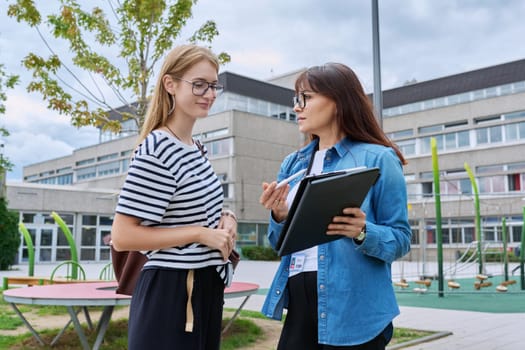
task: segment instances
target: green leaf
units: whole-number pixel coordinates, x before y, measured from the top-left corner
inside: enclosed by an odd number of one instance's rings
[[[48,108],[70,117],[72,124],[79,127],[94,126],[115,132],[120,131],[120,122],[109,119],[108,110],[116,111],[123,105],[131,105],[136,102],[133,114],[127,113],[122,120],[135,120],[137,126],[142,125],[149,97],[152,90],[152,79],[159,63],[174,46],[184,41],[180,37],[182,30],[192,18],[192,9],[197,0],[164,1],[160,0],[123,0],[119,2],[110,2],[111,11],[106,13],[99,7],[89,8],[91,2],[82,2],[82,7],[76,0],[54,0],[42,1],[18,0],[9,6],[8,15],[20,22],[35,28],[43,39],[43,44],[52,52],[48,58],[41,56],[40,52],[28,52],[22,63],[32,74],[32,79],[27,86],[27,91],[39,93],[46,102]],[[205,21],[188,41],[210,45],[219,33],[214,21]],[[68,44],[69,55],[59,55],[54,50]],[[230,55],[221,52],[219,59],[221,63],[230,62]],[[116,96],[117,105],[111,105],[108,101]],[[9,84],[14,85],[17,81],[13,78]],[[42,12],[50,13],[43,19]]]

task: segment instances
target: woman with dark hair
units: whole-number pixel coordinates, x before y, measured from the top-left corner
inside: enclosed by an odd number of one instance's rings
[[[410,250],[411,230],[408,222],[406,189],[402,169],[405,160],[395,145],[386,137],[375,118],[372,105],[354,72],[344,64],[330,63],[308,69],[298,77],[295,86],[294,109],[300,131],[309,136],[309,143],[301,149],[287,156],[282,163],[277,179],[279,181],[306,168],[309,175],[362,166],[380,168],[380,176],[366,197],[360,208],[344,208],[342,216],[335,216],[326,229],[328,235],[345,235],[343,238],[297,252],[283,257],[262,310],[267,317],[282,319],[283,309],[287,308],[287,314],[277,349],[384,349],[391,339],[393,328],[392,321],[399,311],[391,281],[391,263],[406,254]],[[277,182],[264,183],[260,203],[270,211],[269,240],[275,247],[299,183],[300,178],[291,181],[287,186],[276,188]],[[352,188],[341,188],[341,196]]]

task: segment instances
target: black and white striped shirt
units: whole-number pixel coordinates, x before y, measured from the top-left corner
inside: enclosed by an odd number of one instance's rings
[[[221,184],[209,162],[196,145],[188,146],[162,130],[157,130],[150,133],[142,143],[137,147],[119,197],[116,212],[140,218],[144,226],[166,227],[197,226],[216,228],[220,219],[223,203],[223,192]],[[198,243],[193,243],[183,246],[145,252],[149,259],[145,267],[162,267],[186,269],[195,269],[215,265],[224,281],[227,273],[226,267],[219,251]]]

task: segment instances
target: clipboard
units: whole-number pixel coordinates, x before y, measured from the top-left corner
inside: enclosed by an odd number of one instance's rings
[[[279,256],[287,255],[308,248],[342,238],[342,235],[326,235],[327,227],[334,216],[341,215],[344,208],[349,207],[360,207],[370,189],[375,183],[380,175],[379,168],[356,168],[309,176],[302,179],[298,186],[297,193],[290,207],[288,216],[276,246]]]

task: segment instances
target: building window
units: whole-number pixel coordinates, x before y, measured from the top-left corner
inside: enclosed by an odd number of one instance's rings
[[[427,244],[432,244],[436,243],[436,236],[435,227],[431,226],[427,226],[425,232],[426,230],[426,240]]]
[[[505,125],[505,132],[506,140],[509,141],[514,141],[522,139],[525,139],[525,122],[523,122],[519,123],[509,124]]]
[[[424,197],[432,197],[433,195],[433,186],[432,182],[423,182],[422,184],[421,182],[423,198]]]
[[[405,129],[407,130],[402,130],[393,132],[388,134],[388,137],[393,140],[409,137],[413,136],[413,130],[411,129]]]
[[[96,235],[97,229],[97,215],[82,215],[82,222],[80,242],[81,242],[80,255],[80,260],[95,260]]]
[[[478,181],[479,183],[479,193],[500,193],[505,192],[505,176],[487,176],[485,177],[480,177]]]
[[[232,146],[232,138],[227,138],[225,139],[224,139],[208,142],[205,143],[206,149],[208,150],[208,154],[210,157],[227,156],[231,155],[233,153]]]
[[[121,160],[121,171],[123,172],[127,172],[129,167],[130,159],[126,158]]]
[[[400,141],[396,143],[402,154],[406,156],[416,155],[416,143],[415,139],[410,140]]]
[[[91,164],[95,162],[95,158],[88,158],[90,159],[86,159],[84,160],[78,161],[74,164],[76,164],[76,166],[81,166]]]
[[[510,237],[512,242],[521,242],[521,240],[522,226],[517,225],[515,226],[510,226],[510,232],[509,237]]]
[[[238,234],[237,243],[242,246],[243,245],[255,245],[257,242],[257,235],[256,224],[254,223],[239,223],[238,228]]]
[[[412,224],[411,222],[411,230],[412,234],[411,239],[411,243],[412,245],[416,245],[420,244],[419,233],[419,231],[417,223],[416,224]]]
[[[120,161],[116,161],[107,163],[99,165],[98,166],[97,168],[98,172],[98,176],[105,176],[114,174],[118,174],[120,171]]]
[[[56,173],[58,174],[65,173],[63,172],[71,173],[72,171],[72,167],[67,167],[63,168],[57,169]]]
[[[109,154],[101,156],[97,158],[97,161],[100,162],[108,160],[117,158],[118,157],[118,153],[111,153],[113,154]]]
[[[506,113],[502,115],[502,116],[504,120],[508,120],[525,118],[525,111],[516,111],[518,112]]]
[[[464,243],[470,243],[476,240],[474,227],[463,227],[464,239]]]
[[[507,175],[509,187],[509,191],[521,191],[522,189],[522,183],[523,181],[522,174],[509,174],[511,175]]]
[[[77,181],[79,181],[91,178],[96,177],[96,168],[95,166],[91,166],[91,167],[82,168],[77,170],[76,173],[76,177]]]
[[[476,167],[476,172],[479,174],[486,174],[490,173],[501,172],[505,170],[504,166],[502,165],[490,165],[488,166],[482,166]]]
[[[67,175],[62,175],[57,177],[57,184],[62,185],[67,185],[72,184],[73,180],[73,174],[65,174]]]
[[[419,143],[420,147],[420,154],[426,154],[431,153],[431,144],[430,142],[431,138],[429,137],[423,137],[425,138],[421,138]],[[437,143],[437,147],[439,148],[440,144],[441,143]]]
[[[222,136],[227,135],[229,132],[228,128],[222,128],[220,129],[208,131],[198,134],[193,135],[193,137],[197,139],[202,140],[210,138],[214,138]]]
[[[502,126],[494,126],[492,127],[476,129],[476,138],[477,144],[486,144],[502,142],[503,138],[502,133]]]
[[[421,127],[419,129],[419,133],[422,134],[438,132],[442,131],[444,128],[444,126],[442,125],[433,125],[435,126],[431,126]]]

